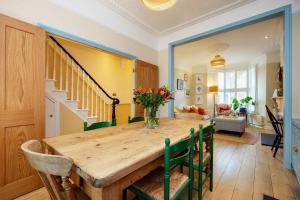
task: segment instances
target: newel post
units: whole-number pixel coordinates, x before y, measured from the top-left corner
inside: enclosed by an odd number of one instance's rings
[[[112,104],[112,125],[115,126],[116,126],[116,122],[117,124],[116,119],[116,105],[119,104],[120,101],[118,100],[120,99],[114,98]]]

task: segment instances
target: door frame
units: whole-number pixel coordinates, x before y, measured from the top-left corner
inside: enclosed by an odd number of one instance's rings
[[[132,85],[132,89],[135,89],[135,72],[137,56],[118,50],[99,43],[73,34],[54,28],[42,23],[38,23],[38,26],[45,30],[47,32],[61,37],[75,41],[101,50],[127,58],[131,60],[132,62]],[[135,105],[132,99],[131,106],[131,116],[134,116],[135,112]]]
[[[198,34],[189,37],[173,42],[169,43],[168,52],[169,56],[168,65],[168,73],[169,87],[174,91],[174,48],[181,45],[198,40],[211,36],[243,27],[249,25],[276,17],[283,16],[284,20],[284,71],[285,69],[284,78],[284,95],[285,99],[284,102],[284,121],[285,125],[284,128],[285,135],[284,140],[284,156],[283,163],[286,168],[291,169],[292,167],[292,13],[291,4],[269,11],[226,25]],[[169,117],[174,117],[174,101],[170,101],[168,113]]]

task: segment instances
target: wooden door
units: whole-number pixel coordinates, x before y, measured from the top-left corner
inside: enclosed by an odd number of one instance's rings
[[[150,88],[158,88],[159,82],[158,66],[139,60],[136,61],[135,79],[136,85],[135,83],[135,88],[139,88],[143,87]],[[139,105],[136,105],[135,114],[135,116],[144,116],[144,110],[143,106]]]
[[[44,136],[44,122],[45,116],[44,112],[45,54],[45,32],[37,27],[11,18],[0,14],[0,200],[11,199],[33,190],[41,186],[41,182],[37,175],[31,168],[27,162],[20,148],[21,144],[30,139],[42,139]]]

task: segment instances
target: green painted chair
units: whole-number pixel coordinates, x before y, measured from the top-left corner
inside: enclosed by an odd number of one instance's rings
[[[191,129],[190,138],[171,145],[170,144],[170,139],[168,138],[165,139],[164,161],[164,167],[160,167],[155,170],[151,172],[140,180],[135,183],[128,188],[131,192],[135,193],[138,198],[149,200],[161,200],[178,199],[184,190],[188,187],[188,199],[192,200],[193,186],[193,173],[194,133],[194,129]],[[183,164],[187,160],[189,160],[189,173],[187,176],[174,168]],[[123,192],[123,200],[127,200],[127,188]]]
[[[144,121],[144,117],[135,117],[131,118],[129,115],[128,119],[128,123],[132,123],[137,122]]]
[[[198,172],[198,187],[193,189],[198,190],[198,200],[202,200],[202,193],[203,187],[206,181],[209,180],[210,182],[210,190],[212,193],[213,187],[213,135],[215,131],[214,130],[214,123],[212,122],[209,126],[203,129],[203,125],[199,125],[199,134],[195,137],[195,141],[197,141],[199,146],[199,151],[196,144],[195,147],[195,152],[193,164],[193,169]],[[204,142],[206,144],[205,148],[205,152],[203,146]],[[187,162],[186,161],[185,166],[189,166]]]
[[[94,123],[89,126],[88,126],[87,122],[84,122],[84,131],[95,130],[93,129],[103,128],[107,127],[116,126],[116,120],[111,121],[113,122],[108,122],[106,121],[102,122],[98,122]]]

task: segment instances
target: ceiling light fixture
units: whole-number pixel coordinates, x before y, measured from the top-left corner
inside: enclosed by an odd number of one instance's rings
[[[268,35],[265,35],[264,38],[266,39],[270,39],[272,37]]]
[[[142,0],[145,6],[150,9],[156,11],[161,11],[166,10],[174,6],[175,5],[177,0]]]
[[[212,61],[211,59],[211,67],[214,68],[220,68],[225,66],[225,59],[220,55],[216,55]]]

